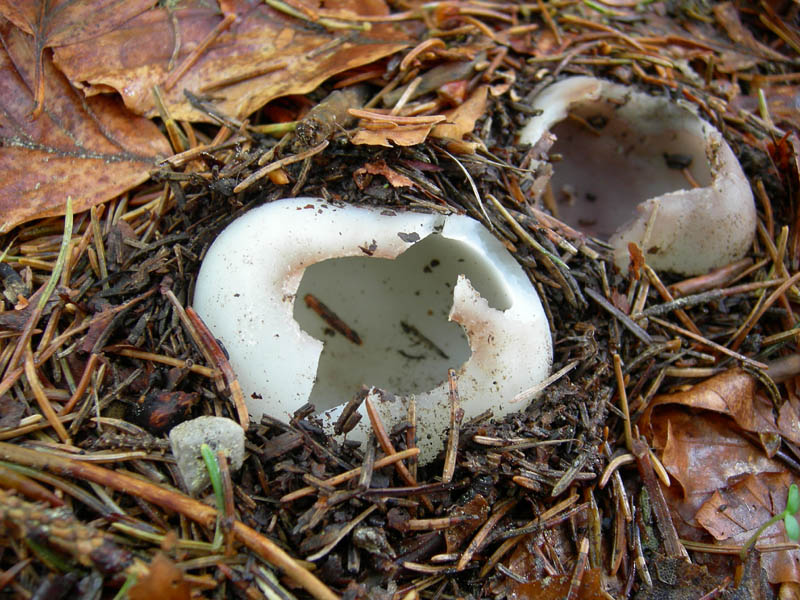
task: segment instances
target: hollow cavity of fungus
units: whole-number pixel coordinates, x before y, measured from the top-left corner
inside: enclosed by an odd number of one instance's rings
[[[267,414],[283,420],[307,402],[313,402],[330,430],[346,404],[366,385],[386,390],[375,405],[387,428],[407,419],[408,397],[416,399],[417,433],[422,460],[430,460],[442,447],[443,435],[450,423],[447,370],[456,368],[461,405],[467,419],[490,409],[496,418],[525,406],[509,401],[547,378],[552,360],[552,343],[548,324],[538,296],[517,262],[483,226],[470,218],[334,205],[317,199],[303,198],[273,202],[248,212],[226,228],[209,249],[198,276],[194,299],[196,310],[227,349],[254,418]],[[348,437],[364,440],[371,427],[364,417]]]
[[[572,77],[553,84],[536,97],[532,107],[542,111],[520,132],[520,142],[547,147],[549,133],[556,137],[550,152],[560,154],[564,159],[554,164],[552,186],[560,219],[613,245],[615,264],[626,273],[629,265],[629,243],[633,242],[643,250],[647,263],[658,269],[685,274],[699,274],[741,258],[752,242],[756,226],[756,212],[750,186],[733,152],[717,130],[686,107],[666,99],[637,92],[628,87],[589,77]]]

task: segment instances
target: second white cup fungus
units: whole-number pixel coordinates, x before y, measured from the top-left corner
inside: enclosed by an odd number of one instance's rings
[[[686,107],[662,97],[656,97],[600,79],[584,76],[567,78],[547,87],[535,98],[532,107],[542,113],[532,118],[520,133],[520,141],[534,145],[549,131],[557,138],[551,150],[564,158],[554,164],[552,184],[560,219],[612,244],[615,263],[624,273],[629,269],[629,242],[638,244],[651,267],[687,275],[701,274],[741,258],[751,245],[756,227],[756,211],[750,186],[733,152],[717,130]]]
[[[450,420],[447,369],[455,368],[465,420],[490,409],[496,418],[525,407],[510,400],[544,380],[549,374],[553,356],[550,329],[538,295],[514,257],[478,222],[465,216],[430,214],[336,205],[312,198],[280,200],[249,211],[226,228],[209,249],[198,276],[193,305],[217,338],[223,342],[247,399],[249,411],[258,419],[264,413],[283,420],[307,402],[313,402],[330,430],[344,407],[365,385],[387,390],[375,406],[388,429],[406,418],[408,396],[416,398],[418,443],[423,463],[441,451]],[[363,440],[371,429],[366,415],[348,437]],[[320,316],[320,302],[345,325]]]

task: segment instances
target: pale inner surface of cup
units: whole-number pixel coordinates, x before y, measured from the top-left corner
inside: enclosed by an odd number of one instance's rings
[[[471,356],[467,338],[461,326],[447,320],[453,301],[453,291],[458,275],[464,274],[492,308],[506,311],[512,304],[497,272],[482,255],[467,244],[433,233],[412,246],[394,260],[365,257],[331,258],[306,268],[295,299],[293,316],[303,330],[324,344],[317,371],[317,379],[308,400],[321,412],[348,401],[365,385],[379,387],[395,394],[404,395],[430,391],[446,380],[448,368],[459,369]],[[306,294],[312,294],[355,332],[362,341],[360,346],[337,331],[305,303]]]
[[[630,221],[636,214],[636,206],[645,200],[678,190],[692,189],[693,185],[680,169],[683,164],[699,186],[710,186],[712,176],[705,153],[706,144],[700,127],[692,122],[699,120],[684,109],[662,100],[646,102],[633,98],[628,102],[642,103],[642,107],[622,106],[606,98],[570,105],[569,117],[550,128],[557,139],[550,152],[564,158],[553,164],[554,172],[551,182],[559,218],[567,223],[600,239],[608,240],[616,230]]]

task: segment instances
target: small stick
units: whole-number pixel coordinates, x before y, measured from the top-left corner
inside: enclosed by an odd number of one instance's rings
[[[576,367],[580,362],[580,360],[574,360],[555,373],[546,378],[544,381],[518,394],[509,401],[513,403],[530,400],[553,383]]]
[[[685,336],[709,347],[743,362],[762,369],[768,368],[768,365],[755,360],[738,353],[706,338],[656,317],[650,317],[651,321],[675,332]]]
[[[619,468],[625,465],[635,463],[635,457],[629,453],[621,454],[610,460],[603,472],[600,480],[598,483],[598,488],[603,489],[613,474],[616,473]]]
[[[637,324],[627,315],[618,309],[598,292],[592,288],[587,287],[582,291],[600,305],[604,309],[615,317],[633,334],[642,341],[649,345],[653,343],[651,336],[641,327]]]
[[[416,439],[417,422],[416,407],[416,399],[412,394],[408,402],[407,416],[408,418],[409,426],[406,432],[406,444],[407,448],[414,448],[417,446]],[[418,464],[416,457],[408,459],[407,466],[413,477],[417,478]]]
[[[686,295],[660,305],[655,305],[643,310],[637,315],[637,319],[652,316],[662,316],[670,312],[679,308],[685,308],[707,303],[720,298],[747,293],[754,291],[779,285],[785,280],[781,278],[742,284],[728,288],[713,290],[691,295]]]
[[[77,387],[68,401],[59,412],[61,417],[70,413],[79,400],[83,395],[87,388],[92,374],[99,359],[99,354],[95,353],[91,353]]]
[[[264,166],[246,178],[235,187],[233,191],[237,194],[245,190],[254,183],[270,173],[290,164],[301,161],[318,153],[325,149],[329,145],[329,140],[323,140],[320,144],[300,153],[280,159]]]
[[[47,398],[43,388],[38,378],[34,364],[33,352],[28,345],[25,351],[25,358],[24,365],[25,373],[32,391],[43,414],[51,426],[53,427],[61,441],[65,444],[70,444],[71,440],[63,424],[59,419],[49,400]]]
[[[747,335],[768,308],[776,301],[791,287],[800,280],[800,271],[788,279],[776,289],[772,293],[748,319],[741,327],[739,333],[731,342],[731,347],[733,351],[737,350]]]
[[[216,366],[212,356],[204,341],[200,336],[194,324],[189,318],[186,311],[171,289],[166,289],[162,288],[161,293],[168,299],[184,327],[205,359],[208,364]],[[225,387],[220,371],[216,370],[214,377],[216,387],[218,391],[223,391]]]
[[[669,303],[675,300],[667,288],[660,279],[657,274],[649,265],[645,264],[644,269],[647,276],[652,285],[654,286],[665,302]],[[679,319],[689,330],[698,335],[701,335],[700,331],[685,311],[680,308],[675,308],[675,314]]]
[[[575,600],[578,596],[581,585],[582,578],[586,568],[588,561],[589,541],[585,536],[581,541],[579,548],[579,553],[570,582],[566,598],[568,600]]]
[[[420,452],[419,448],[411,448],[391,455],[385,456],[375,461],[373,469],[379,469],[388,466],[398,461],[417,456]],[[328,485],[335,486],[360,476],[363,467],[357,467],[350,470],[331,477],[323,481]],[[285,495],[279,499],[281,503],[290,502],[304,497],[314,493],[317,489],[311,486],[307,486]]]
[[[192,307],[187,307],[185,311],[186,316],[202,342],[202,346],[207,348],[211,364],[222,372],[231,392],[240,425],[246,431],[249,426],[249,414],[241,387],[237,377],[229,361],[220,347],[216,339],[202,320]]]
[[[384,452],[388,455],[392,455],[397,453],[371,399],[368,395],[365,399],[365,406],[377,440]],[[417,480],[410,474],[402,460],[394,463],[399,476],[410,486],[414,486],[418,485]]]
[[[743,270],[750,266],[753,262],[752,258],[745,258],[699,276],[684,280],[670,286],[670,288],[674,296],[686,296],[690,294],[702,292],[720,287],[729,281]]]
[[[637,525],[631,528],[633,535],[633,547],[635,555],[634,563],[636,572],[644,583],[650,588],[652,587],[652,580],[647,565],[647,561],[643,553],[641,540],[640,529]]]
[[[186,368],[193,372],[209,378],[214,378],[219,374],[218,370],[195,364],[190,364],[185,360],[125,347],[120,348],[111,346],[104,349],[123,356],[144,360],[148,360],[175,367]]]
[[[497,549],[489,558],[479,573],[480,578],[486,577],[493,567],[525,536],[521,534],[504,540],[502,544]],[[568,509],[579,499],[579,494],[573,493],[572,495],[553,506],[540,515],[535,519],[528,522],[525,527],[542,526],[550,519],[561,512]]]
[[[374,436],[371,435],[369,440],[367,442],[367,446],[359,477],[358,486],[359,490],[365,490],[369,489],[371,482],[375,466],[375,458],[376,448]]]
[[[515,507],[517,503],[517,499],[508,499],[499,504],[492,515],[487,520],[472,539],[456,565],[456,570],[460,571],[464,569],[475,554],[485,542],[490,532],[496,525],[509,511]]]
[[[167,91],[174,86],[177,81],[195,64],[200,57],[215,40],[222,33],[229,28],[232,23],[237,19],[235,13],[227,13],[220,23],[211,31],[205,37],[185,58],[178,66],[175,70],[171,72],[164,83],[164,89]]]
[[[616,353],[613,354],[614,369],[616,377],[621,409],[624,415],[624,429],[627,449],[632,452],[632,442],[633,440],[628,401],[621,365],[621,357]]]
[[[655,516],[656,524],[662,536],[667,556],[682,558],[688,558],[688,554],[679,539],[660,485],[656,478],[651,460],[651,454],[648,445],[640,440],[633,440],[632,451],[637,461],[638,470],[649,495]]]
[[[409,335],[436,353],[442,358],[449,361],[449,356],[438,346],[434,342],[424,335],[414,326],[402,320],[400,323],[403,332]]]
[[[169,510],[173,510],[209,529],[214,527],[218,513],[214,508],[178,492],[162,487],[141,479],[92,464],[83,463],[74,459],[28,449],[0,441],[0,459],[15,463],[42,469],[77,479],[87,480],[135,496]],[[318,600],[339,600],[337,595],[312,573],[272,541],[238,520],[233,520],[232,529],[236,539],[269,563],[282,570],[287,577],[304,588]]]
[[[456,376],[456,371],[451,368],[448,372],[450,411],[450,428],[444,462],[442,478],[442,482],[449,483],[452,479],[455,469],[457,454],[460,429],[461,423],[463,419],[464,412],[460,405]]]
[[[437,48],[445,49],[445,44],[443,40],[436,38],[429,38],[419,44],[408,52],[401,62],[398,69],[402,72],[409,70],[409,69],[417,58],[419,56],[425,52],[431,51]]]
[[[467,514],[453,516],[423,519],[410,519],[404,523],[404,530],[420,531],[446,529],[474,520],[479,519],[478,515]]]
[[[356,345],[362,345],[362,341],[359,335],[340,318],[326,305],[310,293],[304,296],[304,300],[307,306],[316,313],[332,328],[344,336]]]

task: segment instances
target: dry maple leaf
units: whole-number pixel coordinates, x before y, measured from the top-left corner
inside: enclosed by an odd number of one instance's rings
[[[34,121],[30,117],[34,103],[34,74],[37,57],[33,39],[0,17],[0,107],[3,117],[0,121],[0,171],[4,175],[0,190],[0,234],[30,219],[63,214],[67,197],[72,196],[74,212],[79,212],[114,197],[147,179],[155,157],[171,154],[168,143],[153,123],[130,114],[117,99],[105,97],[84,99],[72,89],[67,81],[53,66],[46,54],[42,63],[45,100],[41,116]]]
[[[236,19],[226,31],[222,32],[173,86],[164,90],[164,102],[172,117],[179,120],[208,121],[209,117],[188,102],[184,90],[212,101],[216,109],[229,116],[242,119],[276,97],[309,92],[333,75],[374,61],[408,46],[409,35],[396,24],[372,24],[369,30],[329,31],[320,26],[288,16],[256,0],[231,0],[225,6]],[[156,7],[127,22],[122,26],[93,40],[56,48],[53,60],[74,84],[90,95],[117,90],[131,110],[149,116],[156,116],[152,88],[164,84],[175,68],[224,20],[217,5],[203,0],[190,0],[174,10]],[[389,14],[383,0],[326,2],[328,8],[371,16]]]
[[[77,2],[62,0],[0,0],[0,13],[26,33],[34,37],[36,64],[34,77],[35,101],[34,113],[38,115],[41,111],[45,92],[45,85],[43,69],[44,49],[92,39],[119,26],[154,5],[157,0],[96,0]]]

